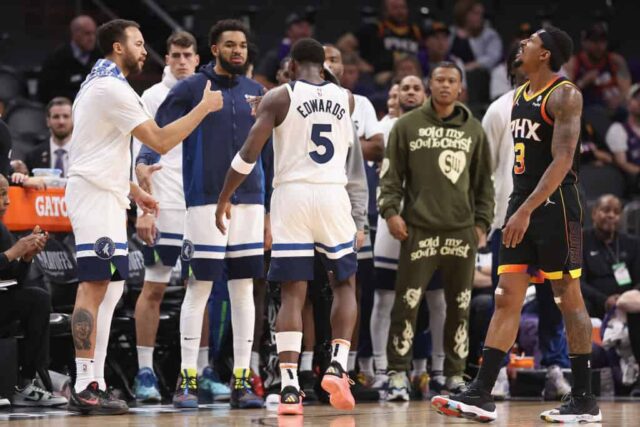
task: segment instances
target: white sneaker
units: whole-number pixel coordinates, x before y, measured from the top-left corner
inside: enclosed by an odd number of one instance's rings
[[[9,399],[1,397],[0,398],[0,408],[2,408],[9,407],[11,404],[9,400]]]
[[[548,367],[543,395],[545,400],[555,400],[560,398],[567,394],[571,391],[571,387],[567,380],[565,379],[561,368],[557,365],[553,365]]]
[[[502,400],[510,398],[510,385],[506,367],[502,367],[499,372],[496,382],[492,390],[491,395],[497,400]]]
[[[409,380],[405,372],[398,372],[391,371],[389,374],[389,379],[386,396],[386,401],[410,401],[410,394],[409,389],[410,385]]]
[[[61,406],[67,404],[67,399],[60,396],[55,396],[50,392],[35,385],[35,380],[22,389],[15,388],[12,401],[15,406],[27,406],[50,407]]]
[[[381,390],[379,389],[384,389],[389,381],[389,376],[385,373],[376,373],[374,377],[373,382],[371,385],[371,388]]]

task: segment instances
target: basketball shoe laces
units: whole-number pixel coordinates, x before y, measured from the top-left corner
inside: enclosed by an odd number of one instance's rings
[[[189,389],[194,390],[198,389],[197,388],[197,381],[196,377],[183,377],[181,385],[181,388],[185,388],[185,392],[189,390]]]

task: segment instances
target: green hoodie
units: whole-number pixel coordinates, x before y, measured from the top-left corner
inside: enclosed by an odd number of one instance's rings
[[[489,146],[481,124],[463,104],[456,103],[452,116],[445,121],[438,117],[429,97],[423,106],[400,117],[391,131],[381,169],[380,191],[378,202],[380,214],[386,219],[399,213],[403,202],[402,216],[409,225],[430,230],[446,231],[462,229],[476,225],[487,231],[493,219],[494,205],[494,193]]]

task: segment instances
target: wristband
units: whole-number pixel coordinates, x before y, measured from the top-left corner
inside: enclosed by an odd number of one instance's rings
[[[248,163],[243,160],[238,152],[233,159],[231,163],[231,168],[237,172],[244,175],[248,175],[253,169],[255,165],[255,162],[251,163]]]

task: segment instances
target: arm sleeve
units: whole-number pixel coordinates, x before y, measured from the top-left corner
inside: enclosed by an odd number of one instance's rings
[[[491,156],[485,133],[480,128],[480,140],[475,149],[470,167],[471,183],[474,198],[475,218],[475,224],[488,231],[493,219],[495,197],[491,171]]]
[[[404,193],[404,183],[407,166],[407,160],[408,156],[406,144],[402,134],[402,126],[401,122],[396,122],[390,133],[389,138],[381,168],[380,177],[380,193],[378,199],[378,207],[381,216],[385,219],[400,213],[400,208]]]
[[[627,141],[627,135],[622,124],[618,123],[613,123],[607,131],[605,138],[606,143],[612,153],[622,152],[626,152],[628,148]]]
[[[195,100],[186,81],[182,80],[175,85],[170,91],[167,96],[158,108],[155,117],[158,126],[163,127],[182,117],[191,111],[193,104]]]
[[[350,148],[347,158],[346,169],[348,181],[346,187],[352,207],[352,216],[358,230],[364,230],[367,222],[368,190],[362,150],[359,140],[355,134],[355,125],[354,128],[354,143]]]
[[[274,161],[273,143],[271,137],[263,149],[261,156],[264,174],[265,196],[265,209],[266,213],[270,213],[270,208],[271,196],[273,192]]]
[[[118,82],[118,84],[110,84],[104,88],[109,90],[102,94],[109,99],[109,105],[105,107],[106,118],[123,134],[128,134],[139,125],[146,121],[153,119],[146,109],[143,105],[141,100],[129,86],[125,83]]]
[[[496,31],[489,27],[486,31],[487,33],[480,42],[481,44],[479,47],[480,52],[474,52],[476,55],[476,61],[483,66],[483,68],[490,70],[502,59],[502,41]]]

